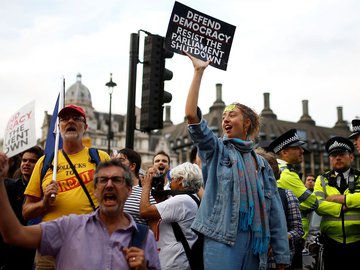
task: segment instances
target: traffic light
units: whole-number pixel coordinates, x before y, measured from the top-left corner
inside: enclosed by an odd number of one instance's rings
[[[147,132],[157,129],[163,128],[163,103],[169,103],[172,99],[172,95],[164,90],[164,80],[172,80],[173,74],[170,70],[165,68],[165,58],[173,58],[173,52],[166,50],[164,46],[164,37],[157,35],[150,35],[145,37],[144,50],[143,75],[142,96],[141,107],[140,130]]]

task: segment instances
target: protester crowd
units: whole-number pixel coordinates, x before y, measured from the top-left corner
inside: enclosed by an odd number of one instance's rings
[[[206,69],[209,64],[186,53],[193,66],[194,71],[185,106],[185,114],[188,124],[188,132],[193,142],[191,160],[175,167],[171,167],[169,154],[162,150],[153,156],[153,164],[147,168],[142,167],[141,156],[135,150],[124,148],[111,157],[103,151],[86,147],[81,140],[88,126],[85,111],[77,105],[67,105],[58,113],[59,127],[63,145],[57,152],[57,164],[37,146],[26,150],[18,156],[20,163],[1,152],[0,157],[0,269],[38,269],[210,269],[303,269],[302,255],[304,243],[310,224],[309,218],[313,212],[322,217],[319,230],[323,252],[316,262],[326,269],[350,269],[360,247],[360,172],[353,165],[355,147],[360,152],[360,120],[352,120],[352,133],[349,138],[337,137],[327,138],[326,149],[331,167],[329,171],[303,178],[299,170],[306,149],[305,144],[299,137],[296,129],[290,129],[276,138],[264,149],[255,149],[262,118],[245,104],[234,102],[225,107],[222,117],[223,138],[219,138],[212,132],[198,105],[201,82]],[[201,256],[193,257],[194,245],[201,243]],[[15,170],[19,171],[18,177],[14,177]]]

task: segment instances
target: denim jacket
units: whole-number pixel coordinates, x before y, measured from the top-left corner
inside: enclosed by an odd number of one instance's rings
[[[188,126],[189,133],[193,141],[198,147],[203,166],[202,167],[204,182],[206,188],[198,213],[192,225],[192,228],[208,237],[225,244],[234,245],[238,230],[238,224],[240,208],[240,187],[238,177],[233,177],[238,175],[236,163],[236,150],[231,143],[224,144],[222,138],[217,138],[207,125],[207,121],[200,116],[201,122],[198,124],[192,124]],[[258,166],[258,180],[263,182],[266,204],[266,208],[269,220],[270,235],[270,243],[273,249],[276,263],[286,264],[290,264],[290,255],[288,242],[286,221],[280,197],[277,188],[276,182],[270,165],[260,156],[255,154]],[[260,265],[266,265],[267,255],[263,254],[261,257]]]

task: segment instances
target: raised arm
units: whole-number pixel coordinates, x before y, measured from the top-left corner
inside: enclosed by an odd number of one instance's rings
[[[153,176],[155,172],[155,168],[150,168],[147,172],[142,182],[142,190],[140,204],[139,208],[141,217],[147,219],[153,219],[157,220],[161,217],[155,205],[150,204],[150,200],[151,186]]]
[[[189,124],[199,123],[200,121],[197,114],[197,109],[199,94],[200,86],[202,78],[204,71],[208,65],[209,65],[210,61],[205,62],[196,58],[185,52],[185,53],[191,60],[193,64],[194,68],[194,73],[193,77],[188,94],[186,102],[185,113],[185,115],[187,119]]]
[[[25,226],[21,225],[11,208],[10,204],[8,200],[6,189],[4,184],[4,180],[8,170],[8,159],[4,153],[0,152],[0,210],[0,230],[6,243],[7,243],[28,248],[37,248],[40,246],[41,236],[41,229],[40,225],[29,226]]]

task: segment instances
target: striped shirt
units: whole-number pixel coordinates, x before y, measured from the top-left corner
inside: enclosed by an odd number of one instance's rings
[[[126,201],[124,207],[124,212],[125,212],[131,215],[134,219],[136,223],[144,224],[147,225],[147,223],[146,219],[141,218],[139,209],[141,197],[142,189],[143,188],[138,185],[132,187],[132,192],[131,194]],[[154,198],[150,194],[150,204],[156,204],[156,202]]]

